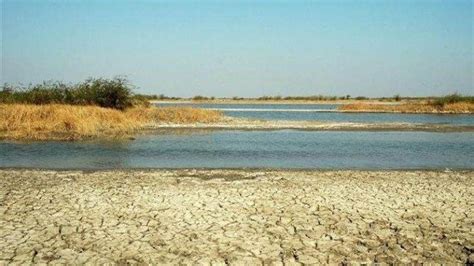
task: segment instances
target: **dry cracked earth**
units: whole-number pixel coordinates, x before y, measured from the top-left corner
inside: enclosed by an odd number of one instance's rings
[[[0,264],[100,264],[105,263],[116,264],[262,264],[277,265],[381,262],[394,263],[474,263],[474,258],[474,171],[444,172],[416,171],[307,171],[199,170],[101,171],[97,172],[65,171],[0,170]]]

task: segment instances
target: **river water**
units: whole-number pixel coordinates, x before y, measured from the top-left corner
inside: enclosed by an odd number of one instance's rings
[[[0,167],[20,167],[66,169],[70,168],[91,169],[134,168],[233,168],[237,167],[258,168],[362,169],[474,169],[474,132],[454,133],[407,132],[307,131],[286,130],[262,131],[219,130],[215,131],[166,130],[153,132],[139,136],[134,140],[121,141],[41,142],[0,142]],[[228,116],[263,119],[336,121],[353,122],[391,122],[440,123],[474,125],[474,115],[450,115],[372,114],[351,114],[334,112],[338,105],[318,104],[306,105],[266,104],[252,105],[218,104],[179,104],[181,105],[221,110]]]
[[[456,133],[402,132],[360,132],[352,131],[344,132],[279,130],[275,131],[242,131],[236,130],[222,131],[174,131],[166,130],[140,136],[135,140],[124,141],[40,142],[21,143],[0,141],[0,167],[23,167],[65,169],[69,168],[92,169],[133,168],[232,168],[236,167],[259,168],[363,169],[474,169],[474,132]]]

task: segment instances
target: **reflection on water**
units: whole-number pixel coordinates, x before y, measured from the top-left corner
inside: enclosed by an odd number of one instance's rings
[[[0,142],[0,167],[74,168],[95,169],[114,168],[178,168],[201,167],[208,168],[257,167],[282,168],[366,169],[403,169],[426,168],[434,169],[455,168],[474,168],[474,132],[456,133],[406,132],[313,132],[288,130],[276,131],[208,131],[166,130],[153,134],[138,136],[136,140],[130,141],[59,142],[35,142],[26,144],[10,142]]]
[[[7,167],[15,166],[26,167],[53,168],[88,168],[93,169],[116,168],[124,168],[128,167],[130,154],[124,151],[128,150],[131,141],[115,140],[111,141],[103,140],[101,141],[63,142],[58,141],[44,142],[0,142],[0,166]]]
[[[456,115],[440,114],[401,114],[379,113],[349,113],[327,112],[323,110],[336,111],[337,105],[333,104],[241,104],[195,104],[189,103],[187,104],[158,104],[161,106],[190,106],[202,108],[216,109],[221,110],[227,115],[235,117],[239,117],[270,120],[312,120],[342,122],[359,122],[363,123],[380,122],[396,122],[419,123],[430,123],[459,124],[474,125],[474,115],[460,114]]]

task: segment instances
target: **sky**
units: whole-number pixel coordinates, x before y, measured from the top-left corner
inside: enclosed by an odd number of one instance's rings
[[[420,96],[441,95],[455,92],[474,95],[473,46],[473,1],[447,0],[441,1],[389,1],[377,0],[367,1],[205,1],[41,0],[1,0],[1,82],[16,84],[38,83],[48,79],[75,83],[90,77],[111,78],[118,75],[125,76],[137,87],[137,92],[182,97],[198,95],[222,97],[256,97],[266,95],[343,95],[381,97],[399,94],[403,96]]]

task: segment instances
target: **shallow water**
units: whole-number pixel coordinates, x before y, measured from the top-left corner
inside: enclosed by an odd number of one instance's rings
[[[167,103],[158,105],[163,106],[188,106],[211,109],[222,110],[227,116],[250,118],[269,120],[311,120],[341,122],[359,122],[363,123],[382,122],[396,122],[419,123],[456,124],[474,125],[474,115],[459,114],[455,115],[447,114],[401,114],[379,113],[343,113],[335,112],[338,105],[332,104],[203,104],[183,103],[181,104]]]
[[[272,131],[239,131],[163,131],[148,135],[139,136],[136,140],[130,141],[57,142],[36,142],[28,143],[0,142],[0,167],[71,168],[96,169],[119,168],[187,168],[191,167],[206,168],[258,167],[281,168],[353,169],[415,169],[474,168],[474,133],[386,132],[313,132],[288,130]]]

